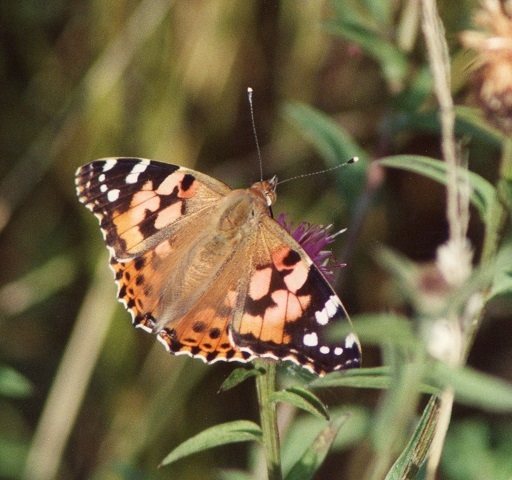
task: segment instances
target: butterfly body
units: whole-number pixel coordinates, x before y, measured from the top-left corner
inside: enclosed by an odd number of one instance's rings
[[[90,163],[77,171],[77,193],[80,200],[98,217],[111,257],[111,263],[119,288],[118,297],[132,316],[135,325],[155,334],[170,352],[198,357],[209,363],[219,360],[248,361],[256,357],[291,360],[319,374],[360,365],[360,347],[356,336],[350,333],[341,345],[329,345],[323,332],[330,322],[349,319],[338,298],[318,269],[300,246],[269,214],[269,207],[275,200],[276,179],[256,183],[248,189],[233,190],[222,182],[190,169],[143,159],[111,158]]]

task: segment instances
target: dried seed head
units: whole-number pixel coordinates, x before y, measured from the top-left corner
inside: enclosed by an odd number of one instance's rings
[[[474,22],[481,29],[465,31],[461,35],[461,42],[467,48],[475,50],[478,54],[476,59],[474,75],[474,83],[476,91],[476,96],[489,122],[506,134],[512,134],[512,1],[508,0],[503,3],[499,0],[484,0],[481,7],[474,17]]]

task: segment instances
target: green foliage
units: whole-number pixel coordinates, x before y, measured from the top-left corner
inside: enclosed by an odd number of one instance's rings
[[[9,367],[0,365],[0,396],[15,398],[25,398],[29,396],[33,393],[33,384],[21,374]]]
[[[237,386],[250,378],[264,374],[266,370],[258,368],[249,368],[251,369],[243,368],[237,368],[231,372],[227,379],[223,382],[220,388],[220,391],[226,391]]]
[[[329,420],[329,414],[326,407],[318,397],[317,397],[311,392],[305,389],[297,387],[291,387],[285,390],[274,392],[270,397],[270,401],[277,402],[286,402],[294,406],[326,420]]]
[[[420,174],[444,184],[448,183],[447,170],[447,163],[426,157],[407,155],[401,155],[382,159],[378,162],[387,167],[399,168]],[[472,172],[459,169],[459,181],[467,184],[470,191],[470,199],[472,203],[478,210],[483,221],[487,220],[490,213],[490,208],[494,201],[496,194],[495,190],[491,184],[479,175]]]
[[[222,445],[251,441],[261,441],[261,430],[257,424],[248,421],[241,420],[215,426],[205,430],[181,444],[171,452],[162,460],[161,465],[165,466],[189,455]]]
[[[488,477],[497,480],[505,480],[510,478],[512,474],[512,459],[510,455],[511,430],[510,422],[500,423],[485,420],[481,417],[469,420],[462,420],[454,422],[452,433],[447,440],[445,449],[446,454],[443,460],[443,466],[448,475],[455,480],[468,480]]]
[[[312,479],[316,471],[319,469],[328,453],[331,446],[334,441],[339,430],[348,417],[345,415],[331,420],[327,426],[319,433],[313,442],[286,476],[284,480],[307,480]]]

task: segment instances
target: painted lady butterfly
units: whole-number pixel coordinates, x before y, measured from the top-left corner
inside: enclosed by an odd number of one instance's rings
[[[197,357],[209,363],[221,360],[248,361],[256,357],[266,357],[278,360],[291,360],[318,374],[360,366],[361,357],[359,341],[354,333],[350,333],[341,345],[329,345],[324,338],[326,326],[332,322],[349,321],[344,307],[319,270],[300,246],[269,214],[269,207],[275,200],[276,178],[254,184],[248,189],[233,190],[218,180],[187,168],[138,158],[108,158],[93,162],[78,169],[76,176],[77,194],[81,202],[99,218],[118,286],[118,297],[132,316],[134,325],[155,334],[169,352]]]

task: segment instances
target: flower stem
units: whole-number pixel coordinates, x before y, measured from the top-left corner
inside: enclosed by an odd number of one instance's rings
[[[254,362],[265,367],[266,374],[256,376],[256,383],[258,400],[260,412],[261,425],[263,436],[263,442],[267,464],[268,480],[281,480],[282,478],[279,435],[277,421],[276,403],[270,401],[271,394],[275,391],[276,381],[276,363],[271,361],[268,362],[261,360]]]

